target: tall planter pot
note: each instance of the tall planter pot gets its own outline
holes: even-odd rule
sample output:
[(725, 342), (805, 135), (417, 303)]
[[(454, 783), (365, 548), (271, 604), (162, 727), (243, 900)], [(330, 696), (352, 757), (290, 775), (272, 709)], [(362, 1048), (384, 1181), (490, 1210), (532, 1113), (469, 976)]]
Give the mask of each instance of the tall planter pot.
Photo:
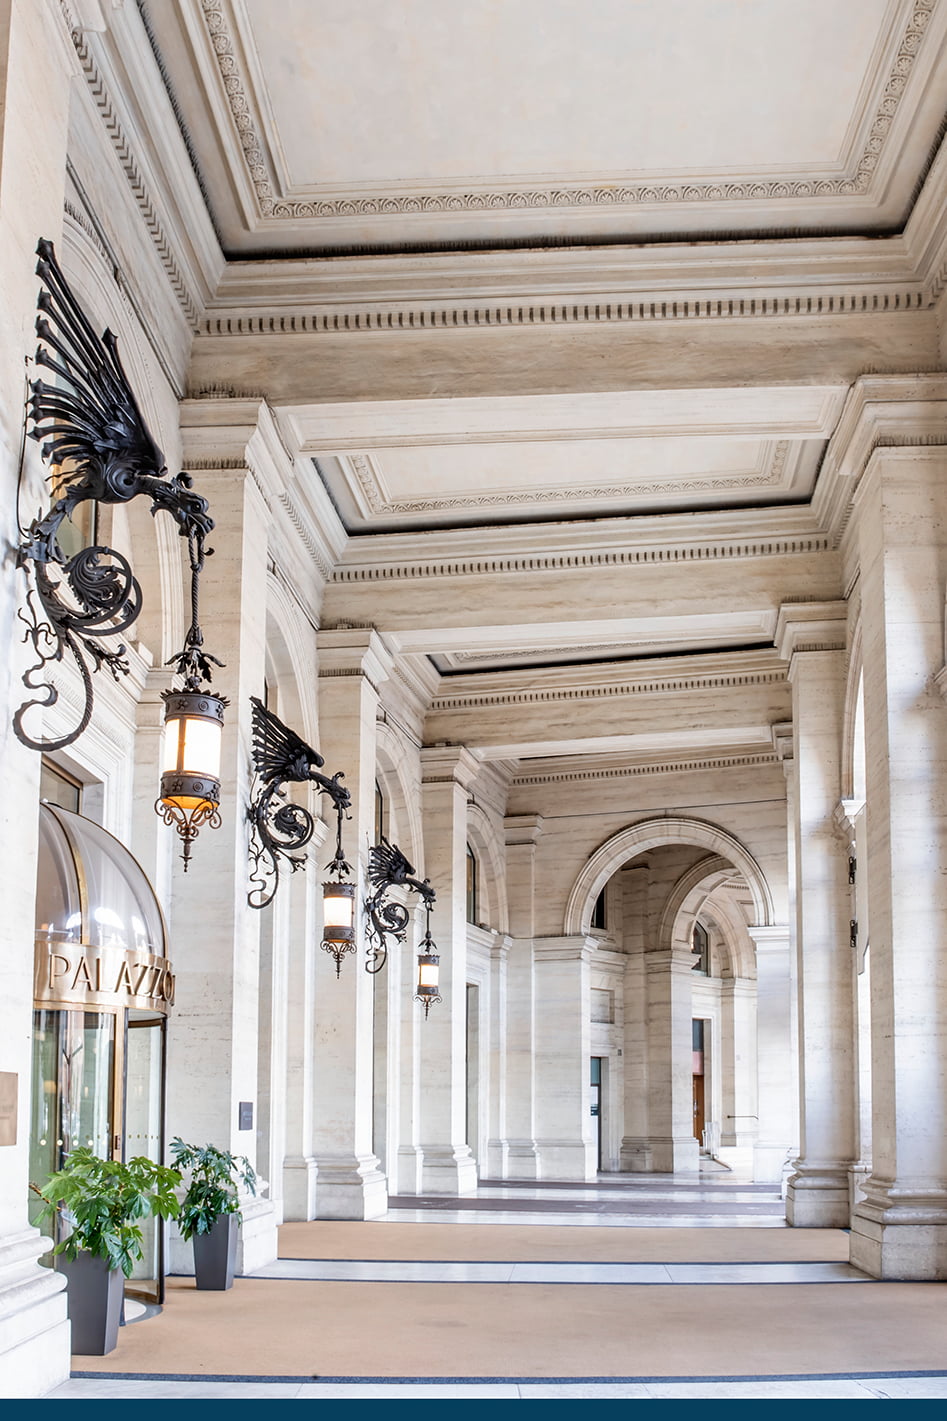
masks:
[(67, 1310), (72, 1329), (71, 1349), (74, 1354), (95, 1356), (108, 1354), (116, 1348), (124, 1298), (124, 1276), (121, 1269), (109, 1270), (107, 1260), (81, 1250), (73, 1261), (60, 1254), (56, 1260), (56, 1268), (67, 1278)]
[(239, 1217), (236, 1213), (220, 1215), (208, 1233), (192, 1236), (197, 1289), (224, 1290), (231, 1288), (234, 1275)]

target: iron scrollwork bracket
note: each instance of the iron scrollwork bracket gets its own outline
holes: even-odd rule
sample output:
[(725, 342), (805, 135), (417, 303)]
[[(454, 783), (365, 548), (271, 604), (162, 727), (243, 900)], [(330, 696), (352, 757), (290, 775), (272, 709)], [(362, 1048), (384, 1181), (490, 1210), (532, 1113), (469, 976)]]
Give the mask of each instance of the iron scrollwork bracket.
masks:
[(395, 887), (406, 887), (421, 896), (429, 917), (436, 895), (427, 878), (420, 880), (414, 876), (415, 870), (398, 847), (382, 836), (379, 843), (369, 849), (368, 881), (374, 886), (374, 892), (365, 900), (366, 930), (370, 943), (366, 971), (375, 974), (383, 968), (387, 960), (388, 937), (404, 943), (411, 912), (405, 905), (388, 897), (390, 890)]
[[(120, 635), (136, 621), (142, 606), (142, 591), (126, 557), (105, 545), (90, 545), (67, 559), (59, 540), (61, 526), (82, 503), (126, 504), (141, 494), (151, 499), (151, 513), (169, 512), (188, 541), (192, 578), (192, 624), (185, 647), (175, 662), (183, 675), (210, 677), (210, 658), (200, 650), (201, 636), (197, 620), (197, 577), (207, 554), (204, 539), (214, 526), (206, 499), (191, 491), (192, 477), (183, 471), (168, 479), (164, 456), (148, 430), (121, 364), (115, 336), (107, 329), (100, 338), (80, 307), (58, 264), (52, 243), (44, 239), (38, 243), (36, 273), (44, 283), (38, 298), (36, 365), (53, 372), (55, 384), (38, 379), (30, 383), (28, 436), (42, 443), (42, 458), (52, 469), (50, 480), (64, 491), (43, 517), (34, 518), (16, 550), (16, 565), (35, 576), (19, 616), (38, 661), (22, 676), (28, 690), (40, 693), (22, 704), (13, 717), (14, 732), (24, 745), (38, 751), (60, 749), (74, 742), (90, 724), (93, 701), (92, 673), (104, 665), (117, 680), (129, 671), (125, 644), (105, 648), (99, 639)], [(56, 739), (35, 738), (24, 729), (23, 719), (33, 707), (50, 709), (60, 698), (48, 669), (69, 653), (81, 676), (84, 701), (78, 725)]]
[(284, 786), (292, 782), (311, 782), (331, 799), (338, 817), (338, 829), (336, 855), (330, 867), (340, 874), (352, 872), (341, 851), (341, 825), (343, 816), (351, 803), (350, 791), (339, 782), (345, 777), (341, 771), (330, 777), (318, 773), (325, 763), (323, 757), (286, 726), (256, 697), (252, 697), (252, 756), (259, 789), (251, 799), (247, 814), (251, 827), (250, 850), (251, 867), (250, 882), (256, 886), (247, 894), (250, 907), (261, 909), (272, 901), (278, 888), (281, 861), (288, 863), (292, 873), (305, 866), (305, 856), (299, 853), (311, 840), (315, 827), (314, 817), (308, 809), (285, 799)]

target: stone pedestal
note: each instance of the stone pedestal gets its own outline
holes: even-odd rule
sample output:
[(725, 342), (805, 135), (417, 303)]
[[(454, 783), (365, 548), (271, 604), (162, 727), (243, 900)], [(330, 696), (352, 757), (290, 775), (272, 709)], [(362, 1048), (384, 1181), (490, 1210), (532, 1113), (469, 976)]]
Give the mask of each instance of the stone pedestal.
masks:
[(794, 849), (801, 1104), (800, 1155), (794, 1162), (787, 1193), (787, 1220), (796, 1227), (847, 1227), (850, 1218), (849, 1173), (855, 1154), (855, 1062), (852, 1036), (854, 963), (850, 945), (847, 846), (836, 830), (835, 813), (841, 785), (841, 755), (845, 678), (845, 603), (795, 604), (781, 609), (777, 637), (781, 655), (789, 662), (793, 699)]

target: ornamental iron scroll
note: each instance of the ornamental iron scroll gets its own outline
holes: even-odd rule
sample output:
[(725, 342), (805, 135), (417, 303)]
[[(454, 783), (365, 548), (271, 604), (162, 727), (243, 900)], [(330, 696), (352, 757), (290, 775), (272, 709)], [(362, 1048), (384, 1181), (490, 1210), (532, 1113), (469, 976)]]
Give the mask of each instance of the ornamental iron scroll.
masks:
[(284, 800), (284, 786), (290, 782), (313, 783), (333, 801), (337, 815), (337, 851), (328, 869), (340, 876), (351, 871), (342, 854), (341, 837), (342, 818), (352, 802), (349, 790), (338, 782), (345, 777), (341, 771), (329, 778), (317, 772), (325, 765), (324, 758), (265, 707), (257, 697), (252, 697), (252, 755), (255, 773), (261, 783), (248, 808), (248, 818), (251, 825), (250, 855), (251, 865), (250, 882), (256, 885), (247, 896), (250, 907), (261, 909), (271, 902), (278, 888), (280, 860), (285, 860), (293, 873), (305, 865), (305, 856), (297, 853), (311, 841), (315, 826), (313, 815), (306, 807)]
[[(214, 526), (206, 499), (191, 491), (192, 479), (185, 471), (168, 478), (163, 454), (149, 432), (118, 356), (117, 339), (107, 328), (100, 338), (75, 298), (59, 266), (51, 241), (38, 242), (36, 273), (44, 283), (38, 298), (36, 364), (55, 375), (55, 384), (38, 378), (30, 384), (28, 436), (42, 443), (42, 458), (50, 467), (53, 490), (64, 489), (44, 517), (34, 518), (16, 551), (17, 566), (35, 575), (19, 617), (38, 660), (22, 676), (27, 689), (39, 693), (19, 707), (12, 720), (16, 736), (28, 748), (43, 751), (60, 749), (74, 742), (89, 725), (93, 704), (92, 673), (104, 665), (117, 680), (129, 671), (125, 644), (106, 648), (100, 639), (120, 635), (134, 623), (142, 606), (141, 588), (125, 556), (103, 545), (90, 545), (68, 558), (60, 543), (60, 528), (82, 503), (125, 504), (141, 494), (151, 499), (151, 512), (168, 511), (187, 540), (192, 582), (192, 621), (182, 652), (170, 662), (194, 689), (199, 678), (210, 680), (210, 663), (222, 664), (203, 651), (197, 612), (198, 579), (205, 556), (212, 554), (203, 541)], [(50, 708), (58, 702), (60, 693), (49, 677), (53, 664), (62, 662), (67, 652), (78, 668), (83, 688), (83, 704), (77, 726), (56, 738), (38, 739), (24, 730), (23, 719), (33, 707)]]
[(368, 879), (375, 891), (366, 899), (367, 933), (371, 944), (365, 970), (375, 974), (384, 967), (387, 960), (387, 940), (389, 936), (404, 943), (411, 912), (405, 905), (388, 897), (390, 889), (404, 886), (422, 897), (427, 914), (428, 927), (426, 941), (430, 938), (429, 926), (430, 914), (436, 895), (427, 878), (420, 880), (414, 876), (415, 870), (399, 848), (382, 835), (379, 843), (369, 849)]

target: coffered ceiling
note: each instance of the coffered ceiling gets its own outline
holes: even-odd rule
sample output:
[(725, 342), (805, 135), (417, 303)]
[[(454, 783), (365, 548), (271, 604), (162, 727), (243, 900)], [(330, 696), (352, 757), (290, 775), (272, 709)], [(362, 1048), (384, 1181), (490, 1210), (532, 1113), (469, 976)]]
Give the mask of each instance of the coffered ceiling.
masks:
[[(861, 379), (939, 369), (936, 303), (944, 284), (946, 238), (937, 155), (947, 112), (947, 0), (468, 0), (139, 0), (139, 8), (227, 261), (196, 325), (190, 378), (194, 397), (266, 397), (279, 438), (296, 461), (299, 505), (336, 530), (322, 610), (324, 627), (376, 626), (425, 684), (440, 684), (430, 731), (500, 760), (571, 754), (661, 756), (672, 746), (759, 755), (790, 708), (775, 636), (781, 602), (839, 599), (843, 590), (838, 549), (854, 482), (831, 455), (832, 439)], [(687, 684), (699, 701), (669, 717), (660, 698)], [(719, 717), (703, 708), (704, 686), (733, 697)], [(191, 433), (200, 466), (200, 414)]]

